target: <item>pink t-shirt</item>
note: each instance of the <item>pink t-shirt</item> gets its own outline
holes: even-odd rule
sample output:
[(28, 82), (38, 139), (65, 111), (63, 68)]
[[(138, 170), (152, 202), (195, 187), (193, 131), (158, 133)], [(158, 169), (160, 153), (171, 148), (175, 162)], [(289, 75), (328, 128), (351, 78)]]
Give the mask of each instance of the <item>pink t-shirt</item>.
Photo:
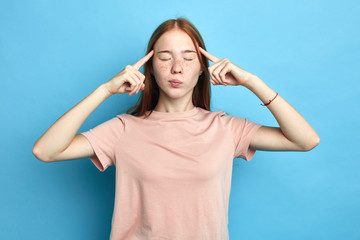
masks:
[(111, 165), (116, 165), (116, 186), (115, 199), (110, 240), (228, 240), (228, 207), (231, 185), (233, 159), (239, 157), (250, 160), (256, 151), (249, 149), (249, 144), (253, 135), (261, 125), (239, 117), (228, 115), (224, 111), (211, 112), (196, 106), (191, 110), (183, 112), (161, 112), (155, 111), (146, 119), (128, 114), (119, 115), (82, 134), (90, 141), (96, 155), (90, 158), (95, 165), (101, 172)]

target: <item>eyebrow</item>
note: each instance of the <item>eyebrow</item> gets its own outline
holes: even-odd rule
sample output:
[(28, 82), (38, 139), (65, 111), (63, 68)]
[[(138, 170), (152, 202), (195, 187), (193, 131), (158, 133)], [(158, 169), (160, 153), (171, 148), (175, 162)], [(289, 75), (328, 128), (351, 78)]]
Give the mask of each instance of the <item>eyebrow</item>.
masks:
[[(196, 53), (196, 51), (192, 50), (185, 50), (181, 51), (181, 53)], [(170, 53), (173, 51), (167, 50), (163, 50), (161, 51), (156, 52), (158, 53)]]

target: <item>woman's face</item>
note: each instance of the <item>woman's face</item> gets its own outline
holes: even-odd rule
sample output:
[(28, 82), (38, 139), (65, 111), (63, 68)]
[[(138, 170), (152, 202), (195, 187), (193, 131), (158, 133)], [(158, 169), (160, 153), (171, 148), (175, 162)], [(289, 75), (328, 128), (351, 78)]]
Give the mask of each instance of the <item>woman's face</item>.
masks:
[[(188, 95), (192, 98), (192, 92), (202, 72), (200, 63), (197, 55), (195, 46), (188, 34), (178, 29), (174, 29), (163, 34), (156, 42), (154, 46), (154, 56), (152, 61), (153, 67), (152, 72), (159, 87), (160, 94), (165, 94), (171, 98), (179, 98)], [(182, 84), (174, 84), (173, 81), (178, 81)]]

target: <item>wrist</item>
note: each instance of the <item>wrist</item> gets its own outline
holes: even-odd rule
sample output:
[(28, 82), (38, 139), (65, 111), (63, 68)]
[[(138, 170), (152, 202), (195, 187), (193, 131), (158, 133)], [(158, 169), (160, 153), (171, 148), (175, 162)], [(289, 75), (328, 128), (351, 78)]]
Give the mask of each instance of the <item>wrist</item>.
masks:
[(97, 88), (97, 92), (98, 91), (106, 98), (107, 98), (113, 95), (109, 90), (109, 89), (106, 83), (102, 84)]
[(261, 84), (262, 80), (257, 76), (256, 75), (252, 75), (252, 76), (248, 78), (248, 80), (242, 85), (250, 90), (255, 89), (257, 85)]

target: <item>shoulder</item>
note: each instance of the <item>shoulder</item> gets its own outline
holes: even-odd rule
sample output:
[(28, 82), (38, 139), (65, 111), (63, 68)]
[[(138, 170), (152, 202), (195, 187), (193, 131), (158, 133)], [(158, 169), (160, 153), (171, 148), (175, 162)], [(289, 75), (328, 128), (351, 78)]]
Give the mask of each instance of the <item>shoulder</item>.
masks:
[(214, 111), (210, 111), (202, 109), (202, 110), (208, 117), (217, 118), (221, 120), (221, 121), (225, 121), (225, 122), (233, 120), (244, 120), (244, 118), (234, 115), (232, 115), (222, 110)]
[(201, 113), (206, 116), (209, 117), (221, 117), (225, 115), (227, 114), (225, 112), (221, 110), (215, 111), (211, 111), (201, 108), (199, 108)]
[(248, 127), (252, 128), (253, 127), (262, 126), (244, 117), (231, 114), (221, 110), (217, 111), (209, 112), (211, 111), (203, 110), (207, 112), (209, 118), (216, 119), (217, 119), (220, 124), (224, 127), (228, 129), (243, 129)]
[(238, 125), (243, 123), (247, 120), (246, 119), (238, 116), (232, 115), (222, 110), (214, 111), (210, 111), (202, 109), (201, 109), (204, 119), (205, 121), (205, 119), (214, 123), (216, 122), (226, 128), (230, 126), (231, 125)]
[(134, 124), (139, 124), (144, 120), (144, 116), (139, 117), (139, 116), (132, 115), (127, 113), (121, 113), (123, 114), (119, 114), (114, 118), (118, 119), (118, 122), (125, 126), (125, 125)]

